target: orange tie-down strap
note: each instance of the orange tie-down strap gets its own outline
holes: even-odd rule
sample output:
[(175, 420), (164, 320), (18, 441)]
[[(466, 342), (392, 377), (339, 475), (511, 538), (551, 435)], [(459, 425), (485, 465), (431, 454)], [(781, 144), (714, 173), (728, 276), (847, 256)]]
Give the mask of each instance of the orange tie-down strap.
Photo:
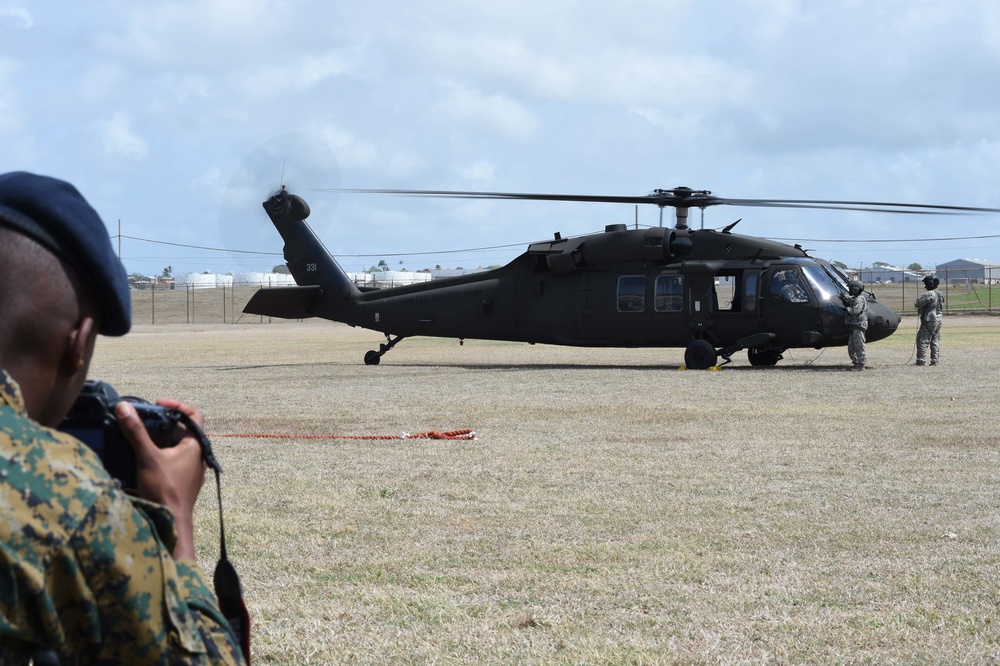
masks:
[(228, 437), (233, 438), (262, 438), (285, 439), (341, 439), (364, 440), (391, 440), (414, 439), (461, 440), (477, 440), (475, 433), (473, 429), (461, 429), (449, 431), (427, 431), (413, 434), (407, 433), (392, 435), (351, 435), (329, 434), (298, 434), (276, 433), (213, 433), (208, 436), (214, 438)]

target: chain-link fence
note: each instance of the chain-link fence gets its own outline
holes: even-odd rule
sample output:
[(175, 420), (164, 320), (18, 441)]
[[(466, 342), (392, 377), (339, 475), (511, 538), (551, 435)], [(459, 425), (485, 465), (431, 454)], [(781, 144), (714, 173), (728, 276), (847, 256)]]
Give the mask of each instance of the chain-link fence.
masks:
[[(945, 298), (944, 308), (947, 313), (958, 314), (995, 314), (1000, 312), (1000, 266), (983, 265), (958, 268), (949, 268), (930, 273), (940, 280), (939, 288)], [(872, 268), (856, 272), (866, 288), (877, 296), (878, 300), (903, 315), (915, 314), (914, 300), (926, 291), (922, 281), (925, 274), (907, 270)]]
[(220, 286), (212, 288), (198, 288), (183, 285), (147, 284), (131, 290), (133, 318), (135, 324), (200, 324), (245, 323), (268, 321), (267, 317), (243, 314), (243, 308), (252, 296), (260, 287), (256, 285)]

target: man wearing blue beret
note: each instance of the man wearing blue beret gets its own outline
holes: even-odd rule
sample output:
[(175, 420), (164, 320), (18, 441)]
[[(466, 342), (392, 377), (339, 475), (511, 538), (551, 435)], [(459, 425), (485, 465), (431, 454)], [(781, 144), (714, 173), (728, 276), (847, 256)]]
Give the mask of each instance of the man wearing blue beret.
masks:
[[(174, 448), (160, 449), (151, 440), (133, 407), (122, 402), (114, 413), (136, 453), (138, 496), (127, 495), (107, 473), (95, 453), (73, 437), (55, 430), (84, 385), (98, 333), (121, 337), (131, 328), (131, 312), (126, 273), (113, 250), (106, 227), (92, 207), (69, 182), (24, 172), (0, 174), (0, 663), (25, 664), (37, 650), (52, 650), (62, 664), (244, 664), (237, 641), (195, 562), (192, 512), (205, 475), (200, 445), (190, 433)], [(165, 398), (157, 403), (186, 414), (200, 426), (204, 418), (194, 407)]]

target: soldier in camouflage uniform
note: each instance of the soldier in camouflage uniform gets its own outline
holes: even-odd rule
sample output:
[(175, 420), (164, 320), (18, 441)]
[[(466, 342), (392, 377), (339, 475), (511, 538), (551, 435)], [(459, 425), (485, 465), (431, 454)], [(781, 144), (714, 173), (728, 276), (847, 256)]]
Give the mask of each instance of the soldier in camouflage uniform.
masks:
[(867, 311), (868, 307), (867, 300), (863, 292), (865, 286), (858, 280), (852, 280), (848, 286), (850, 292), (846, 295), (842, 294), (841, 299), (845, 306), (845, 323), (849, 331), (848, 350), (852, 365), (851, 370), (861, 371), (865, 369), (867, 360), (865, 335), (868, 325)]
[(923, 281), (926, 291), (914, 301), (918, 312), (920, 323), (916, 337), (917, 355), (916, 365), (921, 366), (926, 365), (928, 348), (930, 349), (930, 365), (938, 365), (940, 350), (940, 333), (943, 317), (943, 309), (944, 297), (938, 288), (940, 279), (929, 275), (924, 277)]
[(807, 294), (799, 278), (791, 268), (778, 272), (775, 276), (778, 281), (780, 293), (785, 300), (792, 303), (807, 303), (809, 299)]
[[(22, 172), (0, 175), (0, 374), (0, 664), (26, 664), (39, 650), (56, 654), (61, 664), (245, 664), (235, 636), (196, 564), (193, 537), (193, 508), (205, 474), (198, 440), (186, 435), (175, 448), (157, 449), (132, 407), (123, 402), (115, 409), (120, 427), (136, 451), (139, 497), (130, 496), (107, 473), (93, 450), (56, 429), (84, 383), (98, 333), (123, 336), (131, 325), (127, 279), (99, 216), (69, 183)], [(164, 399), (159, 404), (185, 412), (200, 426), (202, 415), (190, 405)]]

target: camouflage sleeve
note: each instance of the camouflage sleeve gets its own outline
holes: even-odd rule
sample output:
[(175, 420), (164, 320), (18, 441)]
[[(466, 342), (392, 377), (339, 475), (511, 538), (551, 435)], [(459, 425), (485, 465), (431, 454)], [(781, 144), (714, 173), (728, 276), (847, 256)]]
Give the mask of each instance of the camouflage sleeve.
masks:
[[(47, 529), (44, 521), (23, 524), (27, 531), (14, 532), (0, 550), (0, 663), (27, 663), (27, 656), (40, 646), (55, 649), (64, 665), (82, 660), (95, 663), (150, 664), (244, 664), (235, 636), (220, 612), (214, 596), (194, 563), (174, 560), (146, 512), (135, 507), (125, 494), (115, 488), (101, 487), (99, 479), (94, 486), (78, 488), (77, 501), (93, 503), (70, 533)], [(43, 529), (51, 536), (43, 550), (34, 536)]]
[(26, 663), (34, 650), (47, 647), (56, 650), (62, 663), (181, 664), (244, 664), (233, 632), (219, 611), (217, 601), (194, 563), (175, 560), (170, 553), (176, 538), (172, 514), (163, 506), (129, 497), (108, 474), (93, 451), (69, 435), (45, 428), (27, 418), (17, 385), (0, 368), (0, 664)]
[[(100, 660), (118, 663), (243, 664), (235, 638), (219, 610), (214, 596), (193, 563), (174, 560), (147, 512), (138, 509), (120, 491), (112, 490), (100, 496), (73, 537), (60, 568), (62, 575), (49, 577), (52, 586), (49, 591), (63, 621), (63, 638), (76, 651), (98, 652)], [(97, 641), (99, 646), (85, 644)]]

